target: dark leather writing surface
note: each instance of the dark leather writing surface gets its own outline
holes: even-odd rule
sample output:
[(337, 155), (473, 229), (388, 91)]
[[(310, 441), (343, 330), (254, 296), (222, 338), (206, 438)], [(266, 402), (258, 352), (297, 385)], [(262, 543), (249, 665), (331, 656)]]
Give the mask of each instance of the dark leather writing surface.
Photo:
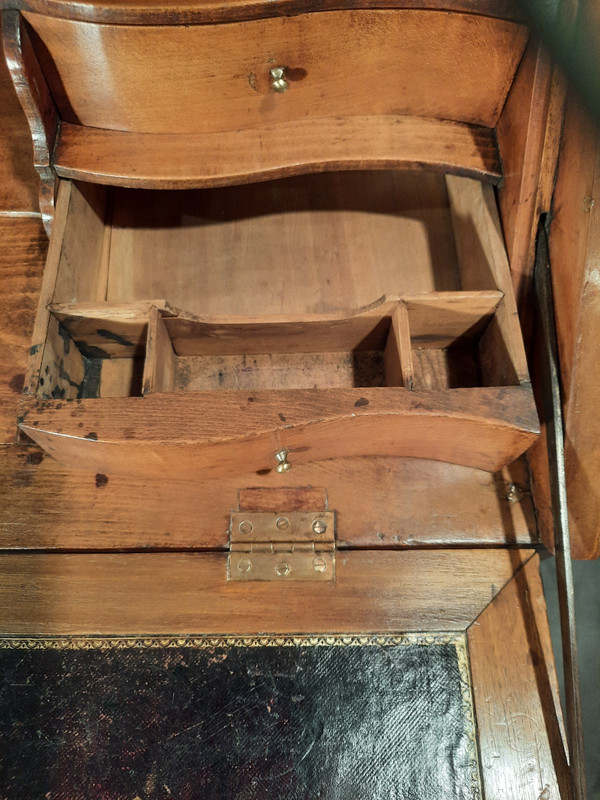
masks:
[(0, 649), (0, 665), (3, 677), (0, 693), (0, 798), (47, 798), (51, 800), (128, 800), (152, 798), (243, 800), (475, 800), (480, 798), (473, 714), (463, 638), (431, 636), (273, 640), (196, 639), (183, 642), (118, 640), (102, 642), (53, 641), (44, 643), (6, 642)]

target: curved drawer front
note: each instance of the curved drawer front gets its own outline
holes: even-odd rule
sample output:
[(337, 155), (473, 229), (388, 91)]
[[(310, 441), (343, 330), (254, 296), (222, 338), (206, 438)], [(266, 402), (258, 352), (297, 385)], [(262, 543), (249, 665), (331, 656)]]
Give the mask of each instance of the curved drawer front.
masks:
[(489, 127), (495, 126), (527, 39), (524, 27), (508, 21), (456, 13), (412, 10), (359, 10), (323, 12), (215, 25), (171, 26), (103, 25), (69, 21), (25, 12), (24, 17), (33, 29), (36, 49), (63, 121), (97, 128), (144, 133), (200, 133), (259, 127), (309, 118), (366, 115), (405, 115), (452, 120)]

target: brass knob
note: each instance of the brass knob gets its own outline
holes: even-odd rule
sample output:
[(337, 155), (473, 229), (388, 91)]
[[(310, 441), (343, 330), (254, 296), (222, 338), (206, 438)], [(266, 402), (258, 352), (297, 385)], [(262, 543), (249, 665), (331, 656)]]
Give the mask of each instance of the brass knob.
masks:
[(292, 466), (287, 459), (288, 451), (286, 450), (281, 450), (274, 455), (278, 463), (276, 469), (277, 473), (284, 473), (290, 470)]
[(284, 77), (285, 67), (277, 67), (270, 70), (270, 75), (272, 79), (272, 86), (273, 90), (279, 93), (285, 92), (289, 87), (288, 83)]

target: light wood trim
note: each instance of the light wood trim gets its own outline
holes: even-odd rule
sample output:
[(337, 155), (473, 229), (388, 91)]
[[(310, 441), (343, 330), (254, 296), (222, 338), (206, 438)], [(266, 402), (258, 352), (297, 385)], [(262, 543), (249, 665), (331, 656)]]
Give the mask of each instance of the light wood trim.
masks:
[[(511, 274), (503, 239), (493, 189), (474, 181), (458, 181), (452, 175), (446, 178), (463, 289), (498, 289), (504, 296), (496, 311), (499, 344), (506, 353), (518, 381), (522, 383), (529, 383), (529, 374), (518, 314), (511, 281)], [(502, 354), (499, 347), (497, 357), (491, 360), (497, 362), (497, 368), (502, 362)]]
[(412, 391), (414, 380), (414, 372), (412, 359), (411, 336), (407, 307), (403, 301), (392, 312), (391, 325), (384, 354), (386, 380), (387, 386), (401, 386)]
[[(0, 447), (0, 549), (65, 549), (74, 550), (155, 548), (170, 550), (196, 548), (224, 549), (227, 544), (231, 509), (241, 506), (244, 487), (263, 487), (263, 496), (271, 496), (288, 487), (326, 487), (329, 508), (335, 510), (338, 542), (343, 547), (395, 548), (467, 546), (531, 545), (536, 539), (536, 521), (528, 492), (529, 478), (522, 459), (500, 473), (489, 473), (476, 469), (414, 458), (356, 457), (293, 465), (292, 473), (257, 475), (253, 469), (211, 480), (202, 474), (197, 479), (176, 481), (164, 473), (159, 480), (131, 474), (124, 481), (119, 475), (63, 466), (32, 445)], [(509, 486), (515, 483), (523, 494), (520, 502), (508, 501)]]
[[(124, 2), (120, 0), (78, 0), (3, 0), (1, 6), (84, 22), (138, 25), (164, 24), (166, 18), (174, 25), (201, 24), (304, 13), (314, 10), (314, 0), (282, 0), (275, 9), (268, 0), (239, 0), (225, 5), (217, 0), (179, 0), (176, 6), (163, 0), (146, 0), (134, 2)], [(523, 20), (518, 4), (505, 0), (385, 0), (354, 0), (352, 8), (407, 8), (472, 13), (509, 20)], [(342, 10), (348, 6), (340, 0), (322, 0), (318, 7), (322, 10)]]
[(34, 165), (40, 181), (39, 194), (39, 204), (45, 229), (49, 236), (54, 214), (55, 186), (55, 177), (51, 165), (51, 157), (59, 130), (60, 122), (55, 105), (26, 29), (21, 24), (21, 15), (15, 10), (2, 10), (2, 33), (4, 48), (4, 53), (17, 95), (28, 122), (33, 143)]
[(538, 561), (536, 557), (527, 563), (493, 600), (468, 630), (468, 640), (485, 797), (506, 800), (563, 800), (571, 796), (569, 777), (561, 731), (561, 724), (557, 684)]
[(259, 391), (249, 395), (242, 391), (158, 394), (139, 397), (80, 400), (71, 405), (24, 401), (21, 429), (60, 462), (104, 473), (141, 474), (189, 478), (205, 471), (207, 476), (235, 474), (248, 469), (267, 470), (275, 467), (274, 454), (286, 447), (296, 463), (353, 455), (381, 455), (429, 458), (496, 471), (523, 453), (538, 436), (538, 423), (529, 387), (509, 387), (410, 392), (398, 388), (276, 391)]
[(148, 332), (146, 348), (146, 355), (143, 379), (143, 395), (150, 394), (154, 392), (172, 392), (175, 387), (176, 356), (173, 348), (172, 343), (161, 314), (158, 308), (152, 308), (149, 315)]
[(55, 172), (62, 177), (98, 183), (143, 188), (201, 188), (253, 182), (309, 172), (320, 172), (334, 169), (370, 169), (396, 167), (404, 169), (426, 169), (468, 176), (496, 183), (502, 176), (493, 130), (450, 121), (396, 116), (362, 117), (358, 116), (302, 120), (259, 128), (202, 134), (144, 134), (87, 128), (67, 123), (62, 124), (54, 158)]
[(336, 557), (336, 583), (244, 583), (227, 581), (226, 553), (179, 554), (36, 554), (0, 555), (0, 607), (12, 610), (0, 620), (0, 634), (37, 635), (73, 635), (94, 633), (103, 635), (158, 634), (352, 633), (464, 630), (511, 577), (516, 565), (528, 559), (531, 551), (510, 552), (494, 550), (473, 551), (339, 552)]
[(52, 228), (35, 321), (32, 335), (24, 387), (24, 394), (32, 393), (37, 390), (50, 317), (48, 307), (51, 302), (56, 284), (65, 231), (69, 217), (69, 210), (72, 188), (72, 184), (68, 182), (60, 182), (58, 190), (56, 209)]

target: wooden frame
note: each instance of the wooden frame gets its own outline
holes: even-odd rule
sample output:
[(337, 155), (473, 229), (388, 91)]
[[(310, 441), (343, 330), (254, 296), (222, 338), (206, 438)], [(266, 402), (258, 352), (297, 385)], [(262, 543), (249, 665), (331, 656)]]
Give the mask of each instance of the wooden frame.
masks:
[(561, 717), (537, 559), (528, 551), (474, 551), (354, 552), (338, 553), (336, 584), (226, 583), (226, 554), (60, 555), (0, 556), (3, 580), (0, 602), (12, 598), (12, 617), (1, 624), (0, 635), (27, 638), (35, 647), (35, 637), (87, 637), (90, 630), (103, 637), (134, 636), (142, 640), (215, 634), (249, 636), (260, 632), (272, 634), (349, 634), (451, 631), (466, 633), (472, 675), (484, 793), (489, 800), (538, 800), (541, 792), (550, 800), (568, 796), (568, 774), (561, 734)]

